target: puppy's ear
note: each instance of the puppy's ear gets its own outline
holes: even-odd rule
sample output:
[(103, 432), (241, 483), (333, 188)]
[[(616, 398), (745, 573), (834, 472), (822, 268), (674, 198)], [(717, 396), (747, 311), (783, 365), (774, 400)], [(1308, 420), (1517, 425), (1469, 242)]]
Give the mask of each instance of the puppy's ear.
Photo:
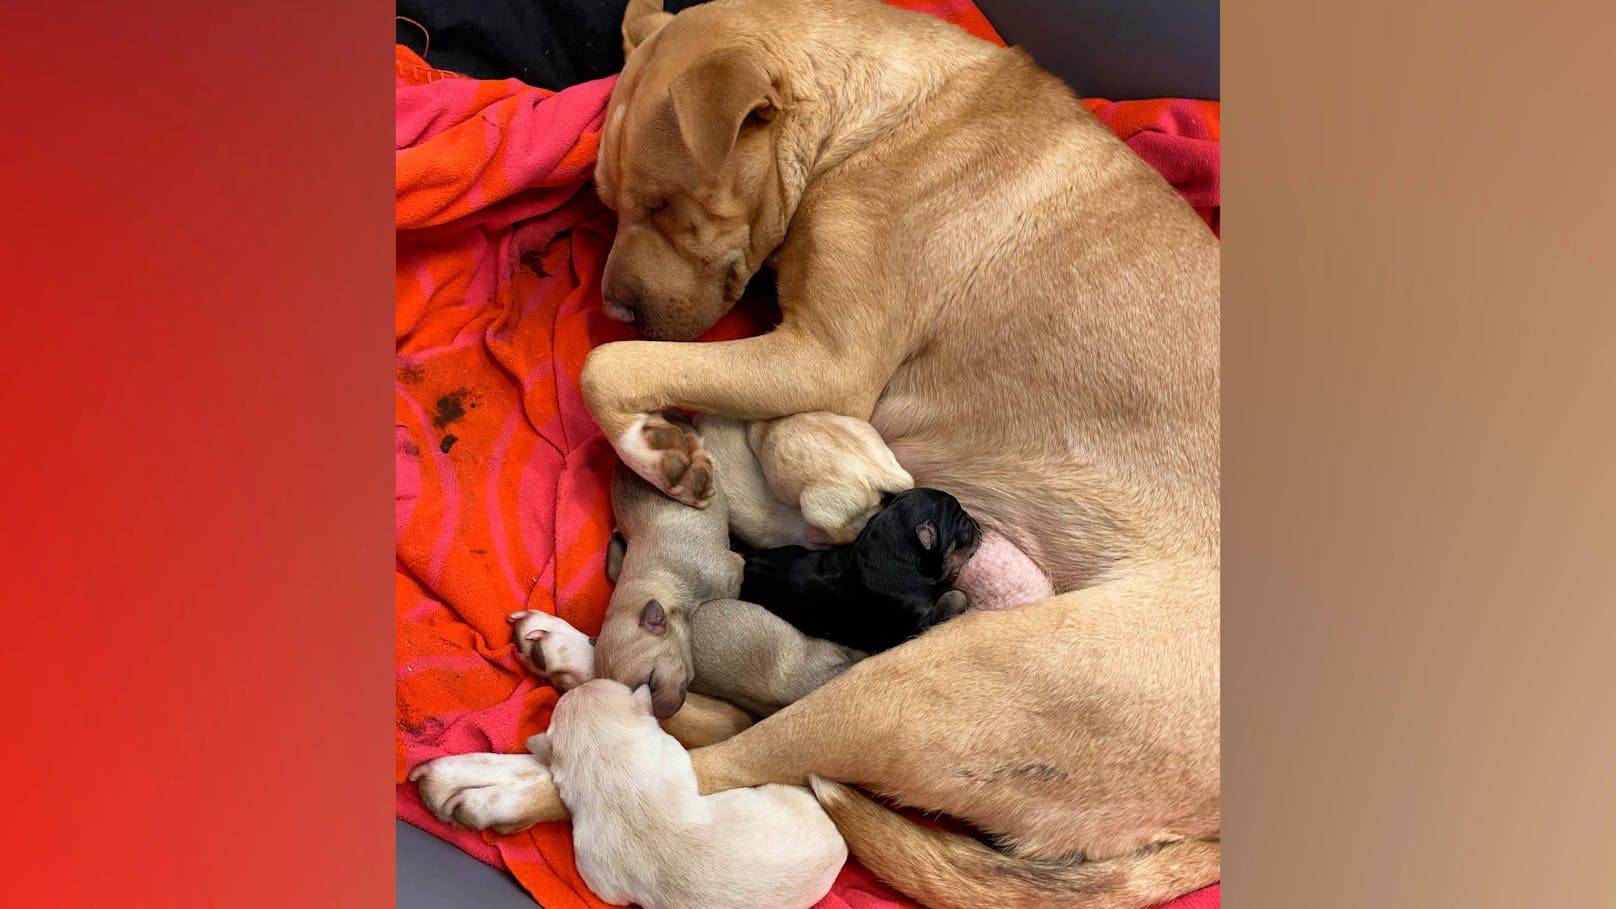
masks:
[(643, 629), (655, 635), (661, 635), (666, 631), (667, 619), (665, 610), (657, 599), (651, 599), (643, 606), (640, 624)]
[(733, 148), (741, 131), (750, 124), (759, 125), (772, 121), (780, 106), (780, 95), (771, 76), (755, 50), (736, 47), (714, 49), (671, 83), (670, 94), (683, 141), (702, 174), (720, 170)]
[(653, 704), (653, 696), (649, 685), (643, 684), (634, 690), (633, 695), (633, 700), (639, 710), (648, 715), (654, 715)]
[(922, 548), (928, 551), (933, 550), (936, 546), (936, 539), (937, 533), (935, 525), (930, 519), (923, 522), (915, 528), (916, 534), (921, 544)]
[(524, 635), (524, 639), (529, 641), (538, 640), (544, 637), (549, 633), (547, 629), (537, 628), (529, 631)]
[(621, 28), (625, 58), (674, 16), (665, 12), (663, 0), (629, 0), (625, 12)]
[(620, 532), (614, 530), (609, 540), (606, 558), (606, 576), (609, 581), (615, 584), (620, 574), (623, 560), (626, 554), (626, 540)]
[(550, 741), (548, 737), (548, 732), (535, 734), (526, 740), (526, 749), (542, 763), (547, 764), (551, 763), (552, 757), (552, 750)]

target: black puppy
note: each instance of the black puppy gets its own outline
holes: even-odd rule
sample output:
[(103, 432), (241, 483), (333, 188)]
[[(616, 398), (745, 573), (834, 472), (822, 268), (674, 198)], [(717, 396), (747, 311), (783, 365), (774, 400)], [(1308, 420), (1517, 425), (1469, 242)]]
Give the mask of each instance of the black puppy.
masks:
[(937, 489), (917, 488), (892, 496), (849, 546), (819, 551), (793, 546), (756, 550), (746, 556), (740, 599), (760, 605), (790, 622), (804, 633), (871, 653), (891, 648), (965, 611), (965, 596), (950, 585), (980, 543), (980, 528), (954, 497)]

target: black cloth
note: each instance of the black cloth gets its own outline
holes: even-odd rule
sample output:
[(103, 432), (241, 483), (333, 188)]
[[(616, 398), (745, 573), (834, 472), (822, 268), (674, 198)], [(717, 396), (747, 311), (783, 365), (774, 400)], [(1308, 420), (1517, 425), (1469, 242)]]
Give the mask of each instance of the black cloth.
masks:
[[(431, 33), (428, 47), (421, 29), (401, 19), (396, 22), (396, 41), (424, 55), (429, 65), (481, 79), (517, 78), (528, 84), (554, 90), (614, 74), (622, 69), (621, 22), (627, 0), (397, 0), (396, 15), (414, 20)], [(665, 0), (665, 10), (675, 13), (701, 0)]]

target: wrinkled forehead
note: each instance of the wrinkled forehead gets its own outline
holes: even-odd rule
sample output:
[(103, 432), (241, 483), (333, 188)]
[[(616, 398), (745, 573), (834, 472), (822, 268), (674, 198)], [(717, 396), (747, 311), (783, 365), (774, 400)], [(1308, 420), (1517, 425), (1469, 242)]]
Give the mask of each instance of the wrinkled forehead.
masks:
[(601, 137), (595, 179), (602, 199), (614, 209), (637, 205), (645, 207), (694, 177), (694, 166), (681, 135), (668, 86), (681, 69), (674, 54), (662, 54), (647, 62), (641, 58), (654, 47), (642, 47), (634, 53), (630, 68), (625, 69), (609, 101), (606, 120)]

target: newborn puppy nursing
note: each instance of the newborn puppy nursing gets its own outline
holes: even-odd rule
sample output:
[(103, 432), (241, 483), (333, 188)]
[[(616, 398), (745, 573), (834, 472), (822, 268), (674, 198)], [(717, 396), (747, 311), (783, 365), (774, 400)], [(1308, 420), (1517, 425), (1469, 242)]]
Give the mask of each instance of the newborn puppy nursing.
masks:
[[(523, 610), (510, 615), (507, 620), (514, 624), (513, 635), (520, 661), (529, 669), (563, 693), (595, 679), (594, 641), (560, 617), (533, 610)], [(664, 729), (686, 747), (699, 747), (725, 739), (752, 725), (752, 718), (744, 710), (722, 700), (692, 693), (672, 716), (663, 721)], [(700, 641), (699, 627), (692, 625), (692, 639)]]
[[(740, 557), (730, 551), (725, 526), (731, 464), (720, 455), (715, 458), (714, 480), (723, 485), (708, 509), (694, 510), (660, 493), (620, 463), (613, 479), (613, 503), (621, 536), (614, 539), (607, 561), (607, 577), (616, 583), (612, 604), (625, 603), (625, 612), (632, 619), (632, 604), (660, 589), (668, 603), (680, 603), (676, 613), (661, 607), (664, 623), (675, 622), (687, 663), (687, 689), (726, 700), (756, 715), (766, 715), (792, 703), (862, 658), (864, 654), (828, 641), (809, 638), (759, 606), (731, 599), (739, 586)], [(600, 654), (610, 640), (604, 632), (596, 650), (596, 665), (626, 666), (621, 656)], [(709, 576), (724, 578), (723, 584), (675, 583), (670, 577), (700, 578)], [(684, 592), (674, 595), (665, 592), (682, 585)], [(717, 594), (690, 602), (703, 592)], [(545, 618), (551, 627), (560, 620)]]
[(753, 909), (761, 906), (806, 909), (826, 895), (848, 855), (844, 841), (813, 795), (804, 787), (773, 784), (701, 796), (688, 752), (656, 725), (649, 688), (634, 690), (608, 680), (595, 680), (566, 693), (556, 705), (548, 732), (529, 738), (528, 749), (547, 766), (561, 799), (571, 813), (577, 869), (590, 890), (607, 902), (661, 909)]
[[(680, 507), (620, 463), (612, 477), (611, 500), (620, 539), (615, 537), (608, 555), (607, 575), (616, 583), (596, 646), (596, 675), (633, 686), (650, 685), (658, 719), (670, 718), (683, 703), (691, 675), (691, 659), (686, 620), (688, 611), (704, 601), (732, 597), (738, 594), (743, 560), (729, 550), (727, 508), (721, 491), (714, 488), (711, 505), (703, 509)], [(694, 440), (694, 429), (688, 423), (669, 421), (672, 429)]]
[(788, 547), (756, 551), (747, 557), (740, 598), (757, 603), (790, 622), (802, 632), (872, 653), (891, 648), (964, 611), (967, 597), (952, 586), (956, 578), (976, 550), (982, 535), (977, 524), (952, 496), (937, 489), (918, 488), (897, 495), (868, 522), (851, 546), (825, 551)]

